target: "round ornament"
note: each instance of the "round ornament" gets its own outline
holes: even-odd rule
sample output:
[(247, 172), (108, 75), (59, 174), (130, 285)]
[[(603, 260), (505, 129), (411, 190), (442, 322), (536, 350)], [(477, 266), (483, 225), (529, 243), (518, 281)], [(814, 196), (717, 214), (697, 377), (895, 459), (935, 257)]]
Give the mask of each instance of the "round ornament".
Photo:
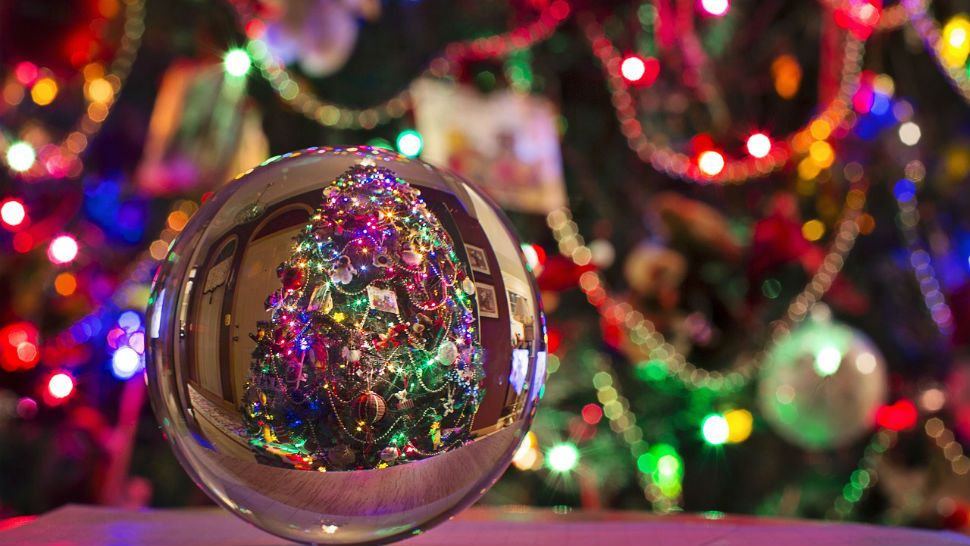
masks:
[(762, 413), (775, 431), (787, 441), (809, 450), (821, 450), (841, 447), (856, 441), (875, 426), (876, 413), (888, 396), (888, 376), (883, 356), (865, 335), (845, 325), (829, 320), (809, 320), (777, 343), (769, 352), (761, 372), (758, 399)]
[(383, 419), (386, 413), (386, 402), (381, 396), (373, 392), (367, 392), (359, 396), (355, 402), (355, 410), (358, 420), (369, 425), (372, 425)]
[(545, 334), (536, 289), (520, 253), (520, 245), (500, 212), (478, 190), (452, 173), (380, 148), (312, 148), (275, 158), (242, 175), (206, 202), (174, 243), (155, 277), (149, 312), (148, 380), (155, 413), (184, 468), (217, 503), (262, 529), (291, 540), (321, 544), (389, 542), (425, 529), (477, 500), (506, 468), (532, 419), (545, 374)]

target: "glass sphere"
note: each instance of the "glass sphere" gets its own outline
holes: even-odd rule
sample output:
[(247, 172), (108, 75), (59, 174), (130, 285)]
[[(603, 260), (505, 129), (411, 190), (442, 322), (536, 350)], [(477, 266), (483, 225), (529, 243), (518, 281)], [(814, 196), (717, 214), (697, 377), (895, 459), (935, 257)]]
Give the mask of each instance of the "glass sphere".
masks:
[(889, 389), (887, 368), (883, 356), (870, 339), (860, 332), (832, 320), (811, 320), (798, 327), (770, 350), (761, 373), (758, 400), (763, 416), (777, 433), (791, 443), (807, 449), (818, 450), (842, 447), (856, 441), (875, 428), (877, 411), (887, 398)]
[(278, 157), (240, 176), (205, 203), (172, 246), (153, 283), (148, 316), (149, 347), (147, 368), (152, 404), (164, 432), (185, 470), (218, 504), (268, 532), (295, 541), (328, 544), (387, 542), (420, 532), (477, 500), (502, 474), (529, 427), (545, 377), (545, 329), (536, 290), (517, 241), (501, 212), (472, 185), (451, 173), (381, 148), (312, 148)]

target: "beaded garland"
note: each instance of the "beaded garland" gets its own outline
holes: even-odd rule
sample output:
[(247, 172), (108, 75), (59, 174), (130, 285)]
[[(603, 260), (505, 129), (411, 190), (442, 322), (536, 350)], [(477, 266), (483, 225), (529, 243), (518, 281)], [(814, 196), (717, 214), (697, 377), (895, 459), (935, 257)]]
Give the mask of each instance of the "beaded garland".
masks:
[(275, 463), (313, 470), (344, 470), (380, 468), (428, 457), (464, 444), (468, 437), (471, 423), (483, 394), (482, 349), (478, 342), (474, 295), (461, 288), (468, 275), (449, 235), (420, 198), (420, 192), (386, 168), (359, 165), (345, 172), (323, 191), (323, 203), (294, 243), (292, 256), (277, 268), (282, 286), (267, 299), (267, 308), (272, 310), (271, 322), (258, 324), (250, 379), (246, 390), (244, 414), (250, 441), (257, 454)]

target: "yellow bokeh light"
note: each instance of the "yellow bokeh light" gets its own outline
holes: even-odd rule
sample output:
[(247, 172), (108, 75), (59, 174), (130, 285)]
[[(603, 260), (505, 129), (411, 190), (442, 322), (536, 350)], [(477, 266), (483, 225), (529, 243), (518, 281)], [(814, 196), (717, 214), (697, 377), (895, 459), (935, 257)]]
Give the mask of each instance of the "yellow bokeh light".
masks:
[(818, 241), (825, 234), (825, 227), (824, 223), (817, 219), (813, 219), (804, 223), (802, 227), (802, 234), (805, 239), (809, 241)]
[(37, 105), (42, 106), (48, 105), (56, 98), (58, 91), (57, 83), (51, 77), (46, 77), (37, 81), (31, 89), (31, 98)]
[(811, 123), (809, 130), (812, 137), (817, 140), (825, 140), (830, 136), (832, 129), (829, 123), (822, 119), (817, 119)]
[(947, 22), (943, 29), (941, 42), (938, 45), (940, 57), (943, 62), (950, 67), (955, 68), (959, 68), (963, 66), (970, 54), (970, 20), (966, 16), (961, 14), (953, 17)]
[(872, 83), (873, 89), (881, 94), (888, 96), (894, 95), (895, 89), (895, 84), (893, 78), (887, 74), (883, 73), (875, 76)]
[(946, 151), (944, 155), (944, 165), (947, 176), (952, 179), (960, 179), (970, 174), (970, 155), (965, 148), (958, 146), (954, 146)]
[(811, 180), (817, 177), (821, 170), (818, 164), (810, 157), (806, 157), (799, 162), (797, 170), (799, 178), (806, 180)]
[(114, 90), (110, 83), (105, 79), (100, 77), (90, 81), (86, 86), (86, 93), (89, 100), (102, 104), (111, 102), (114, 97)]
[(749, 438), (752, 432), (753, 426), (753, 416), (748, 410), (742, 409), (736, 409), (727, 412), (723, 415), (728, 425), (728, 433), (727, 442), (734, 444), (743, 442)]
[(55, 291), (62, 296), (70, 296), (76, 291), (77, 285), (76, 277), (71, 272), (64, 272), (57, 275), (54, 282)]
[(821, 168), (827, 168), (832, 165), (834, 158), (834, 150), (828, 142), (820, 140), (813, 143), (809, 148), (809, 154), (813, 161)]
[(542, 453), (537, 449), (538, 443), (537, 438), (534, 433), (530, 431), (523, 439), (513, 458), (513, 464), (520, 470), (531, 470), (540, 467), (542, 463)]

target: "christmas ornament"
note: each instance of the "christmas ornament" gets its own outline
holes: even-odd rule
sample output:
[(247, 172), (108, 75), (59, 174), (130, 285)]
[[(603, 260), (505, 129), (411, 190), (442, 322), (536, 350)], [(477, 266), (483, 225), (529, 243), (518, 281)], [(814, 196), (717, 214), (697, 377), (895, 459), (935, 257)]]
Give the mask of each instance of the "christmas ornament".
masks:
[(271, 52), (284, 64), (298, 63), (304, 72), (315, 77), (328, 75), (340, 69), (350, 56), (357, 41), (359, 18), (374, 20), (379, 16), (380, 3), (373, 0), (263, 0), (267, 15), (264, 19), (266, 42)]
[[(453, 174), (379, 148), (313, 148), (272, 159), (239, 177), (204, 204), (170, 249), (154, 281), (147, 330), (151, 338), (148, 371), (153, 407), (184, 468), (219, 504), (263, 529), (292, 540), (316, 543), (386, 542), (426, 528), (476, 500), (508, 465), (532, 418), (544, 377), (545, 334), (533, 281), (502, 215), (473, 187)], [(205, 280), (217, 268), (226, 281), (209, 285)]]
[(805, 323), (775, 345), (769, 352), (761, 374), (758, 397), (761, 411), (774, 430), (785, 439), (804, 448), (817, 450), (841, 447), (857, 440), (875, 426), (877, 413), (887, 397), (888, 383), (886, 367), (882, 355), (869, 339), (858, 331), (833, 321), (814, 319)]

